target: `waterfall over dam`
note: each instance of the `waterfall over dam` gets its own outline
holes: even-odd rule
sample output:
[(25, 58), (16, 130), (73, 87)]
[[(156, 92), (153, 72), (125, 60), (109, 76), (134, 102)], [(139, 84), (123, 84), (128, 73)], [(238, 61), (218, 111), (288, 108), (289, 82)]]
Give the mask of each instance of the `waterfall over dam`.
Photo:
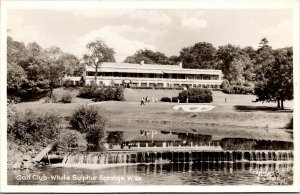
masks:
[(253, 162), (257, 163), (272, 162), (286, 162), (293, 161), (293, 150), (265, 150), (249, 151), (245, 150), (235, 151), (188, 151), (176, 150), (174, 151), (118, 151), (96, 152), (75, 152), (66, 154), (63, 159), (62, 164), (131, 164), (138, 163), (136, 164), (167, 163), (185, 163), (208, 162), (218, 163), (221, 162)]

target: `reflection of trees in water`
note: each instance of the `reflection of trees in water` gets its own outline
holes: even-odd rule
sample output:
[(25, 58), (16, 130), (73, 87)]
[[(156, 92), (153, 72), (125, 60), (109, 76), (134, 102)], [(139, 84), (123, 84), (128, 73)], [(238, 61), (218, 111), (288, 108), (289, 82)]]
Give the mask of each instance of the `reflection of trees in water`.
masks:
[(237, 138), (225, 138), (220, 141), (220, 144), (223, 149), (230, 150), (292, 150), (293, 148), (293, 142), (276, 141), (268, 140), (257, 140), (253, 139)]
[(178, 134), (178, 138), (179, 138), (185, 141), (189, 142), (193, 142), (195, 144), (203, 143), (207, 143), (211, 141), (212, 137), (211, 135), (194, 134), (188, 133), (180, 133)]
[(124, 135), (123, 131), (114, 131), (112, 132), (108, 132), (107, 137), (107, 142), (114, 145), (119, 144), (121, 144), (123, 140), (123, 133)]

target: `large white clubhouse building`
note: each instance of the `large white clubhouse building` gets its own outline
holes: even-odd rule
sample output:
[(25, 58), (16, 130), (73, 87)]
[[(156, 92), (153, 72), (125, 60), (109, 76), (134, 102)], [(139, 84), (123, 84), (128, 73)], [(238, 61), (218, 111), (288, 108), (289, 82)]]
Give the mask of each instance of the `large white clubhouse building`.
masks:
[[(195, 69), (186, 69), (182, 68), (182, 64), (176, 65), (168, 65), (148, 64), (144, 64), (142, 61), (140, 64), (122, 63), (103, 63), (98, 70), (97, 85), (111, 85), (130, 84), (131, 86), (142, 87), (176, 87), (188, 85), (192, 87), (196, 87), (197, 86), (205, 88), (219, 88), (222, 82), (222, 77), (223, 75), (221, 70)], [(85, 83), (88, 85), (95, 83), (95, 71), (94, 67), (86, 66), (84, 74), (85, 78)]]

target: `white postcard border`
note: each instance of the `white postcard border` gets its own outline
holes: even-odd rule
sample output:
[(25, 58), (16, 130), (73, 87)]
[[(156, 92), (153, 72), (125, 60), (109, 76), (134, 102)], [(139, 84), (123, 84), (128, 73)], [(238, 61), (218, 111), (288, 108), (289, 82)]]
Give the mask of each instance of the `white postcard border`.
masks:
[[(0, 87), (1, 90), (0, 97), (1, 116), (0, 114), (1, 132), (1, 192), (75, 192), (110, 192), (108, 191), (120, 192), (209, 192), (291, 192), (299, 191), (300, 163), (300, 134), (299, 129), (300, 125), (299, 114), (300, 103), (299, 76), (300, 71), (299, 64), (299, 56), (300, 52), (299, 47), (299, 20), (300, 16), (299, 13), (300, 9), (298, 0), (246, 0), (248, 1), (236, 0), (225, 1), (219, 0), (192, 0), (187, 2), (182, 0), (148, 1), (143, 0), (137, 1), (130, 0), (122, 1), (111, 1), (107, 0), (99, 1), (23, 1), (15, 0), (11, 1), (5, 0), (1, 0), (1, 46)], [(114, 185), (108, 186), (78, 186), (68, 185), (46, 186), (17, 186), (7, 185), (7, 153), (6, 130), (7, 119), (6, 106), (6, 40), (7, 35), (6, 28), (7, 9), (39, 9), (43, 8), (50, 9), (89, 9), (91, 8), (114, 9), (202, 9), (224, 8), (245, 9), (251, 8), (260, 9), (264, 8), (273, 9), (284, 8), (293, 9), (293, 38), (294, 60), (294, 151), (294, 184), (291, 186), (204, 186), (138, 186), (118, 186)]]

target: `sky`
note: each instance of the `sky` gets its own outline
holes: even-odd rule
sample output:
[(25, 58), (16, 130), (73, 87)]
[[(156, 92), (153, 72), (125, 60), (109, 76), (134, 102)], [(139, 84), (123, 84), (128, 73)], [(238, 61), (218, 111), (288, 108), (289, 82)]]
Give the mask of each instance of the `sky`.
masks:
[(243, 47), (250, 46), (257, 48), (261, 39), (265, 36), (269, 41), (269, 45), (274, 48), (278, 48), (292, 46), (292, 11), (288, 9), (191, 9), (171, 9), (165, 10), (161, 9), (115, 10), (88, 9), (82, 10), (68, 9), (12, 9), (8, 11), (7, 20), (7, 25), (10, 30), (9, 35), (18, 41), (22, 41), (26, 44), (35, 41), (44, 48), (52, 46), (58, 46), (65, 52), (71, 53), (80, 58), (86, 51), (86, 44), (98, 38), (104, 40), (109, 47), (114, 48), (117, 62), (123, 62), (126, 57), (132, 55), (138, 50), (146, 48), (164, 53), (168, 56), (179, 55), (180, 50), (184, 47), (192, 46), (198, 42), (208, 42), (213, 44), (216, 48), (222, 45), (231, 44)]

